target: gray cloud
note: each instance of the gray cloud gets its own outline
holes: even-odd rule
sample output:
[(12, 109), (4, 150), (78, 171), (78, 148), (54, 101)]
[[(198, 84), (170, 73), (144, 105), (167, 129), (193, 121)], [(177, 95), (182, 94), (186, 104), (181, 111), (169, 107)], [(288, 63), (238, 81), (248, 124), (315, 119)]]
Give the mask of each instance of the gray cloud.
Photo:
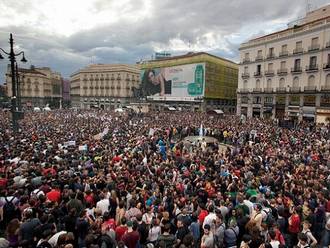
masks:
[[(163, 48), (174, 54), (186, 53), (189, 49), (188, 42), (192, 49), (205, 50), (213, 54), (234, 60), (238, 59), (238, 47), (241, 42), (265, 33), (265, 29), (274, 31), (279, 28), (285, 28), (286, 23), (304, 14), (305, 7), (301, 0), (293, 0), (289, 1), (283, 0), (272, 1), (256, 0), (233, 0), (229, 1), (211, 0), (183, 0), (179, 1), (169, 0), (150, 1), (151, 9), (147, 11), (134, 22), (124, 16), (148, 8), (143, 0), (132, 0), (120, 11), (124, 15), (113, 23), (101, 25), (88, 30), (80, 30), (69, 36), (47, 33), (28, 23), (24, 25), (4, 27), (0, 28), (0, 47), (8, 49), (8, 37), (10, 32), (14, 33), (16, 42), (20, 49), (25, 51), (29, 62), (27, 66), (33, 64), (37, 66), (48, 66), (55, 70), (61, 72), (66, 78), (75, 71), (87, 65), (92, 61), (96, 63), (134, 63), (141, 59), (150, 58), (156, 47)], [(91, 10), (96, 16), (102, 11), (106, 11), (112, 8), (117, 1), (111, 0), (96, 0)], [(29, 10), (29, 1), (23, 1), (19, 4), (13, 5), (10, 0), (5, 7), (18, 11)], [(0, 75), (4, 75), (7, 61), (0, 61)], [(184, 48), (173, 47), (173, 40), (181, 40)], [(326, 4), (327, 0), (317, 0), (318, 5)], [(39, 12), (38, 17), (42, 23), (43, 14)], [(0, 82), (5, 79), (1, 77)]]

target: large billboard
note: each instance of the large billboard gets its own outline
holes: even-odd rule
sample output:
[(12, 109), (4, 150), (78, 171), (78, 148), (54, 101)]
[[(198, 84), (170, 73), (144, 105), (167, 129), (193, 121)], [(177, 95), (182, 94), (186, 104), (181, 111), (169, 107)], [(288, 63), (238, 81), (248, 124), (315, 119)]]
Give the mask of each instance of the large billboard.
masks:
[(188, 64), (184, 65), (160, 68), (148, 69), (141, 70), (141, 74), (142, 84), (141, 88), (143, 96), (149, 99), (160, 100), (187, 100), (197, 98), (204, 96), (205, 78), (205, 63), (197, 63), (195, 64)]

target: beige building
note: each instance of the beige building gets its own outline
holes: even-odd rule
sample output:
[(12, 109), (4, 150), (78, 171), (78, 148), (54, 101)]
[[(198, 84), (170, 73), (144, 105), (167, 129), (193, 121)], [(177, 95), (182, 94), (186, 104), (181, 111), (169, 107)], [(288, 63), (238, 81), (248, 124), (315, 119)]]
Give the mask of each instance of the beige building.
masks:
[[(32, 65), (30, 69), (18, 68), (19, 93), (17, 94), (21, 96), (21, 102), (23, 107), (44, 107), (48, 105), (52, 108), (58, 108), (61, 104), (62, 94), (61, 90), (62, 86), (62, 78), (60, 73), (52, 71), (50, 68), (47, 67), (37, 68)], [(6, 75), (7, 91), (8, 97), (12, 96), (12, 92), (11, 71), (8, 65), (8, 70)]]
[[(308, 13), (306, 17), (290, 28), (255, 39), (249, 41), (240, 45), (240, 50), (239, 80), (237, 94), (237, 115), (245, 114), (249, 117), (254, 116), (278, 118), (290, 118), (299, 120), (303, 119), (316, 120), (318, 112), (322, 112), (323, 116), (330, 114), (330, 5)], [(326, 117), (322, 117), (323, 121)]]
[(139, 87), (140, 83), (140, 71), (135, 65), (115, 64), (93, 64), (71, 75), (71, 104), (73, 107), (84, 108), (93, 108), (93, 107), (105, 109), (115, 108), (130, 102), (133, 96), (133, 89)]

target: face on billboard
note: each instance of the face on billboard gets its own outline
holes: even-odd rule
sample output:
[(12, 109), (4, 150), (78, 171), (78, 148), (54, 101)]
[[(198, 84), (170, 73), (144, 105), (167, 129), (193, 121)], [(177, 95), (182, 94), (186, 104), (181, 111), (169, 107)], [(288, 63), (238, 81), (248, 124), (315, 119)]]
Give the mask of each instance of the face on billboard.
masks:
[(178, 97), (191, 97), (204, 96), (205, 67), (205, 63), (199, 64), (192, 64), (177, 66), (161, 68), (144, 70), (141, 72), (142, 84), (142, 91), (144, 96), (155, 96)]

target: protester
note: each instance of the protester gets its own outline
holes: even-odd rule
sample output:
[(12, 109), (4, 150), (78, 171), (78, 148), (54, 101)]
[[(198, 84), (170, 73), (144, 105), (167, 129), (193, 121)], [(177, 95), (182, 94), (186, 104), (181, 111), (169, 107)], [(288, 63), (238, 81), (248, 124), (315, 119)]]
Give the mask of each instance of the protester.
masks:
[[(42, 113), (26, 113), (24, 120), (20, 121), (20, 133), (12, 134), (9, 114), (0, 111), (0, 202), (1, 230), (7, 240), (2, 241), (14, 247), (34, 247), (38, 245), (61, 247), (109, 246), (128, 247), (166, 246), (175, 243), (175, 247), (207, 247), (215, 245), (220, 248), (237, 247), (281, 246), (285, 244), (289, 247), (321, 244), (324, 248), (330, 245), (330, 196), (329, 192), (330, 144), (330, 125), (315, 125), (312, 129), (308, 123), (301, 122), (293, 129), (282, 128), (270, 120), (248, 119), (241, 123), (239, 117), (209, 118), (207, 114), (190, 112), (168, 113), (151, 112), (146, 114), (132, 115), (103, 111), (85, 111), (59, 110)], [(208, 138), (204, 136), (201, 141), (185, 142), (184, 137), (201, 134), (216, 137), (219, 141), (208, 143)]]

